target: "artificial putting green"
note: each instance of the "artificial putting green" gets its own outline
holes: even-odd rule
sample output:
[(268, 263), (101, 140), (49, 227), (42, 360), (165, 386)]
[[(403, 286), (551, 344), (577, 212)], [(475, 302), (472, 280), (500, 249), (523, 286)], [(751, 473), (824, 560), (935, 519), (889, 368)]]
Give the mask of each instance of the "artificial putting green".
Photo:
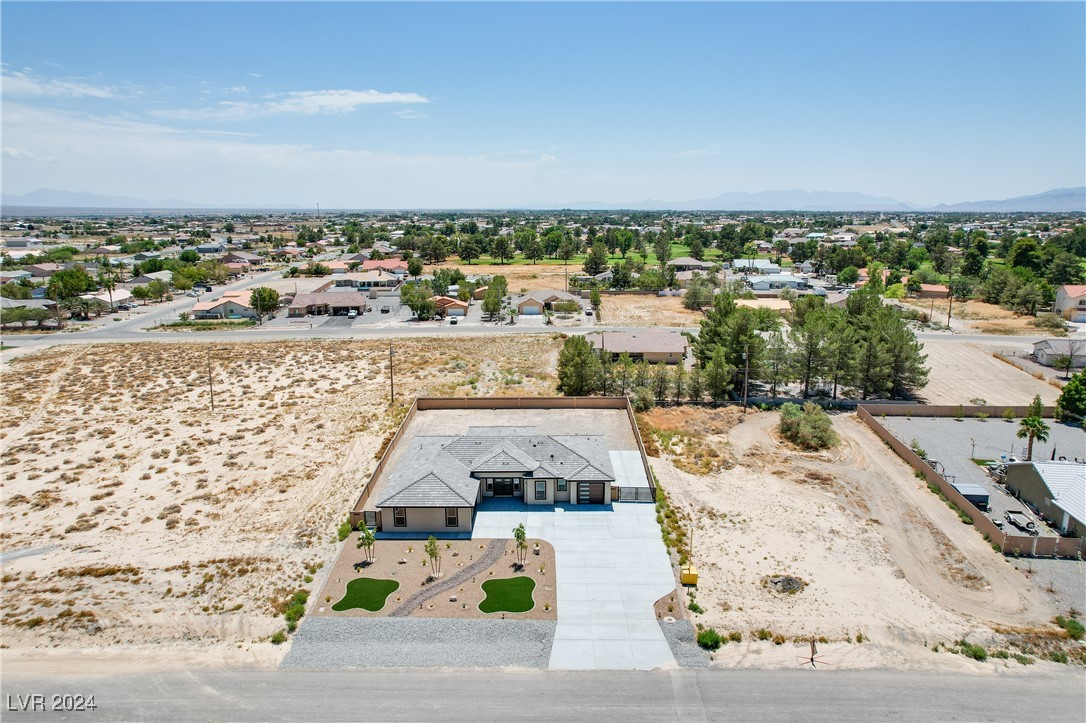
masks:
[(399, 584), (396, 580), (365, 578), (358, 578), (348, 582), (344, 598), (332, 605), (332, 611), (343, 611), (358, 608), (373, 612), (381, 610), (390, 594), (399, 588)]
[(534, 608), (534, 601), (532, 595), (535, 585), (534, 579), (528, 577), (517, 577), (513, 578), (488, 580), (482, 583), (482, 589), (487, 597), (480, 603), (479, 608), (484, 613), (506, 612), (517, 613), (526, 612)]

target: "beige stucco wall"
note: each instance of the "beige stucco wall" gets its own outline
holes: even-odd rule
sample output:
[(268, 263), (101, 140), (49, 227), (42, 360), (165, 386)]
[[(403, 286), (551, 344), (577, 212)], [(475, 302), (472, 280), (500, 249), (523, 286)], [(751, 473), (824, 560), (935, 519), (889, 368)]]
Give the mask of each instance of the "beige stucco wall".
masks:
[[(551, 479), (528, 479), (523, 482), (522, 486), (524, 494), (524, 503), (531, 505), (554, 505), (555, 484), (555, 480)], [(543, 500), (537, 500), (535, 494), (536, 482), (543, 481), (546, 486), (546, 491), (547, 497)]]
[(407, 508), (407, 526), (397, 528), (394, 524), (394, 511), (392, 507), (381, 507), (381, 514), (382, 532), (428, 532), (438, 536), (445, 532), (470, 532), (472, 528), (473, 512), (472, 508), (458, 508), (458, 514), (459, 525), (455, 527), (445, 527), (445, 508)]
[(1065, 533), (1081, 536), (1086, 532), (1086, 528), (1048, 498), (1049, 490), (1031, 464), (1010, 464), (1007, 469), (1006, 486), (1012, 493), (1035, 506), (1044, 517)]

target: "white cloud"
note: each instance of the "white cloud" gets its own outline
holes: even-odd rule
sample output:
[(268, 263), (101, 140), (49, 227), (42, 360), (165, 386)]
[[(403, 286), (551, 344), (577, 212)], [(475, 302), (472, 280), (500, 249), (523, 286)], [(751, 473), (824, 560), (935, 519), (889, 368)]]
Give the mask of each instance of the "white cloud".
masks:
[(308, 116), (322, 114), (340, 115), (354, 111), (360, 106), (378, 104), (420, 104), (430, 102), (425, 96), (411, 92), (383, 92), (371, 89), (362, 91), (348, 90), (298, 91), (271, 95), (262, 101), (223, 101), (214, 106), (201, 109), (180, 109), (154, 112), (159, 116), (178, 119), (215, 119), (236, 120), (275, 115), (288, 114)]
[(719, 144), (713, 144), (706, 147), (686, 150), (675, 153), (672, 157), (681, 158), (693, 158), (713, 156), (720, 154)]
[(52, 156), (41, 156), (26, 149), (9, 146), (2, 146), (2, 155), (8, 158), (20, 160), (27, 160), (47, 162), (55, 161), (57, 159)]
[(394, 111), (394, 115), (404, 119), (416, 119), (427, 118), (427, 115), (414, 109), (405, 109)]
[(114, 88), (92, 85), (74, 80), (49, 79), (39, 78), (28, 73), (15, 71), (16, 72), (4, 73), (1, 80), (3, 95), (16, 95), (46, 97), (63, 97), (70, 98), (83, 97), (106, 98), (118, 98), (118, 93)]
[[(481, 154), (403, 154), (348, 148), (327, 150), (296, 143), (268, 143), (237, 137), (185, 131), (162, 124), (57, 111), (10, 102), (4, 109), (4, 139), (21, 151), (18, 158), (4, 159), (3, 179), (6, 192), (21, 193), (41, 187), (83, 190), (151, 198), (177, 198), (211, 204), (319, 203), (328, 207), (477, 207), (487, 198), (493, 203), (515, 203), (541, 184), (552, 182), (549, 174), (556, 164), (548, 158), (501, 159)], [(58, 162), (46, 165), (33, 156), (55, 155)]]

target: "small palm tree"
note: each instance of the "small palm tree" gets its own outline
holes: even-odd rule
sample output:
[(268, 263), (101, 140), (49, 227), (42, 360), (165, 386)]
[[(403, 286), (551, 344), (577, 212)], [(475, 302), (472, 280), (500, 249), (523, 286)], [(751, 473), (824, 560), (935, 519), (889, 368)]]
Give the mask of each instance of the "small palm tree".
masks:
[(428, 538), (424, 549), (430, 561), (432, 572), (435, 576), (440, 575), (441, 561), (441, 553), (435, 536), (431, 535)]
[(517, 564), (523, 567), (526, 557), (527, 546), (526, 539), (526, 532), (525, 525), (521, 522), (513, 531), (514, 537), (516, 541), (517, 559)]
[(1028, 417), (1020, 421), (1017, 437), (1021, 439), (1028, 438), (1027, 449), (1027, 461), (1031, 461), (1034, 441), (1046, 442), (1048, 438), (1049, 427), (1040, 417)]

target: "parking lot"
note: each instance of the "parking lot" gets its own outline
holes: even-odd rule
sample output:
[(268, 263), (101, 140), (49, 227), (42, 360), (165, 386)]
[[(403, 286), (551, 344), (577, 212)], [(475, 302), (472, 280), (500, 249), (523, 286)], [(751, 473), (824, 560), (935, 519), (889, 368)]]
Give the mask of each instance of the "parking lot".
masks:
[[(1004, 522), (1004, 513), (1009, 510), (1021, 510), (1036, 523), (1041, 536), (1058, 534), (1035, 516), (1024, 503), (1011, 495), (987, 473), (986, 469), (972, 462), (970, 458), (1000, 460), (1004, 456), (1025, 460), (1026, 440), (1016, 438), (1019, 420), (1009, 423), (1001, 419), (962, 419), (922, 417), (886, 417), (879, 420), (893, 435), (908, 446), (914, 441), (925, 451), (927, 458), (937, 460), (941, 465), (939, 470), (951, 483), (975, 483), (989, 490), (990, 506), (988, 517)], [(1034, 460), (1046, 460), (1063, 456), (1069, 459), (1082, 458), (1086, 441), (1081, 427), (1049, 420), (1050, 431), (1048, 442), (1035, 442), (1033, 452)], [(1008, 524), (1004, 527), (1009, 533), (1020, 534), (1018, 530)]]

